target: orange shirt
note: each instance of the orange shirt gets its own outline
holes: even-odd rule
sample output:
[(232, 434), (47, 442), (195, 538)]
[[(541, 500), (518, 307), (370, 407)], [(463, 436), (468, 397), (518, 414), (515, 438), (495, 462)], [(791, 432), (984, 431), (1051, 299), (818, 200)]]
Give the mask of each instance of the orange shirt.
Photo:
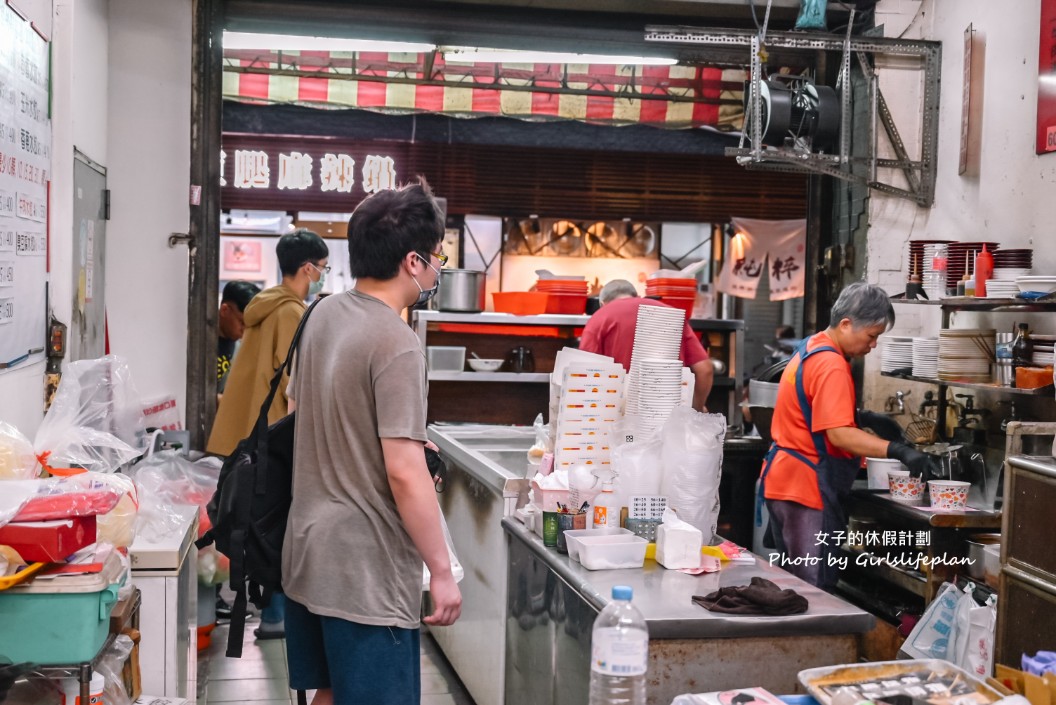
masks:
[[(804, 388), (812, 413), (812, 428), (808, 429), (798, 402), (795, 380), (799, 362), (798, 354), (794, 355), (782, 375), (771, 429), (774, 442), (781, 447), (795, 450), (814, 461), (819, 459), (810, 431), (820, 432), (839, 427), (855, 427), (856, 394), (849, 363), (840, 353), (823, 352), (810, 357), (804, 369)], [(791, 501), (819, 510), (823, 508), (815, 470), (788, 453), (777, 452), (765, 481), (765, 498)], [(808, 351), (819, 347), (830, 346), (840, 350), (825, 331), (811, 337), (808, 343)], [(826, 438), (827, 453), (835, 457), (848, 458), (854, 457), (831, 445)]]

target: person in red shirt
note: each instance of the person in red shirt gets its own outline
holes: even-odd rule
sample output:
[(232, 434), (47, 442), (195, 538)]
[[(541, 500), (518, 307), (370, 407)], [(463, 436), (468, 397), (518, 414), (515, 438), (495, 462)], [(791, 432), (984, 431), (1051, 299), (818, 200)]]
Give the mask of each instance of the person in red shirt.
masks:
[[(600, 310), (592, 315), (584, 329), (580, 344), (581, 350), (611, 357), (629, 371), (639, 306), (668, 306), (659, 301), (639, 298), (635, 286), (626, 280), (618, 279), (605, 284), (599, 296)], [(695, 336), (687, 323), (684, 327), (680, 358), (694, 375), (694, 388), (692, 406), (696, 411), (706, 411), (705, 405), (713, 383), (714, 369), (700, 340)]]
[(889, 435), (888, 440), (859, 429), (855, 388), (849, 360), (864, 356), (876, 347), (878, 337), (894, 324), (894, 311), (886, 293), (878, 287), (861, 282), (845, 287), (832, 308), (829, 328), (807, 339), (794, 354), (782, 374), (771, 428), (773, 443), (763, 463), (760, 492), (770, 513), (770, 528), (784, 568), (807, 582), (828, 589), (833, 587), (839, 575), (831, 552), (835, 549), (833, 535), (847, 529), (843, 503), (858, 472), (861, 456), (897, 458), (918, 475), (932, 471), (935, 460)]

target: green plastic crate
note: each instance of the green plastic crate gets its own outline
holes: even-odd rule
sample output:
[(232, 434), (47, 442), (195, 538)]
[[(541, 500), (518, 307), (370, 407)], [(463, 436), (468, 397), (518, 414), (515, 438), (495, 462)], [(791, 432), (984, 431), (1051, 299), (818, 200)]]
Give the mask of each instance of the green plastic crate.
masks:
[(117, 601), (123, 570), (120, 559), (112, 553), (108, 558), (101, 573), (41, 579), (0, 592), (0, 657), (5, 657), (14, 663), (31, 662), (41, 665), (73, 664), (92, 660), (106, 641), (111, 611)]

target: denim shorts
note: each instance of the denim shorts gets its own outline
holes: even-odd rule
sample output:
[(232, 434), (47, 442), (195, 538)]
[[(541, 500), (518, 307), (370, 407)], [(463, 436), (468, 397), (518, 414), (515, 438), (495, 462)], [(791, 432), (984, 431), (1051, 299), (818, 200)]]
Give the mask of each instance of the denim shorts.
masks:
[(421, 687), (420, 666), (420, 630), (361, 624), (339, 618), (317, 615), (287, 596), (285, 624), (287, 656), (291, 690), (310, 690), (333, 688), (334, 705), (415, 705), (420, 702)]

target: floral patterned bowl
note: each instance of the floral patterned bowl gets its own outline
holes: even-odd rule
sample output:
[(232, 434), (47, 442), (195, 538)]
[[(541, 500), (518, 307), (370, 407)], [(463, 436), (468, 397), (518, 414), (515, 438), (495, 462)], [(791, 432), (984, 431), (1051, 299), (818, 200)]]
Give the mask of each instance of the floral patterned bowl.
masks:
[(912, 477), (908, 470), (893, 470), (888, 472), (889, 486), (892, 499), (904, 502), (915, 502), (922, 501), (925, 483), (921, 478)]
[(964, 510), (967, 505), (968, 492), (971, 483), (962, 481), (934, 480), (928, 483), (931, 503), (931, 507), (942, 510)]

